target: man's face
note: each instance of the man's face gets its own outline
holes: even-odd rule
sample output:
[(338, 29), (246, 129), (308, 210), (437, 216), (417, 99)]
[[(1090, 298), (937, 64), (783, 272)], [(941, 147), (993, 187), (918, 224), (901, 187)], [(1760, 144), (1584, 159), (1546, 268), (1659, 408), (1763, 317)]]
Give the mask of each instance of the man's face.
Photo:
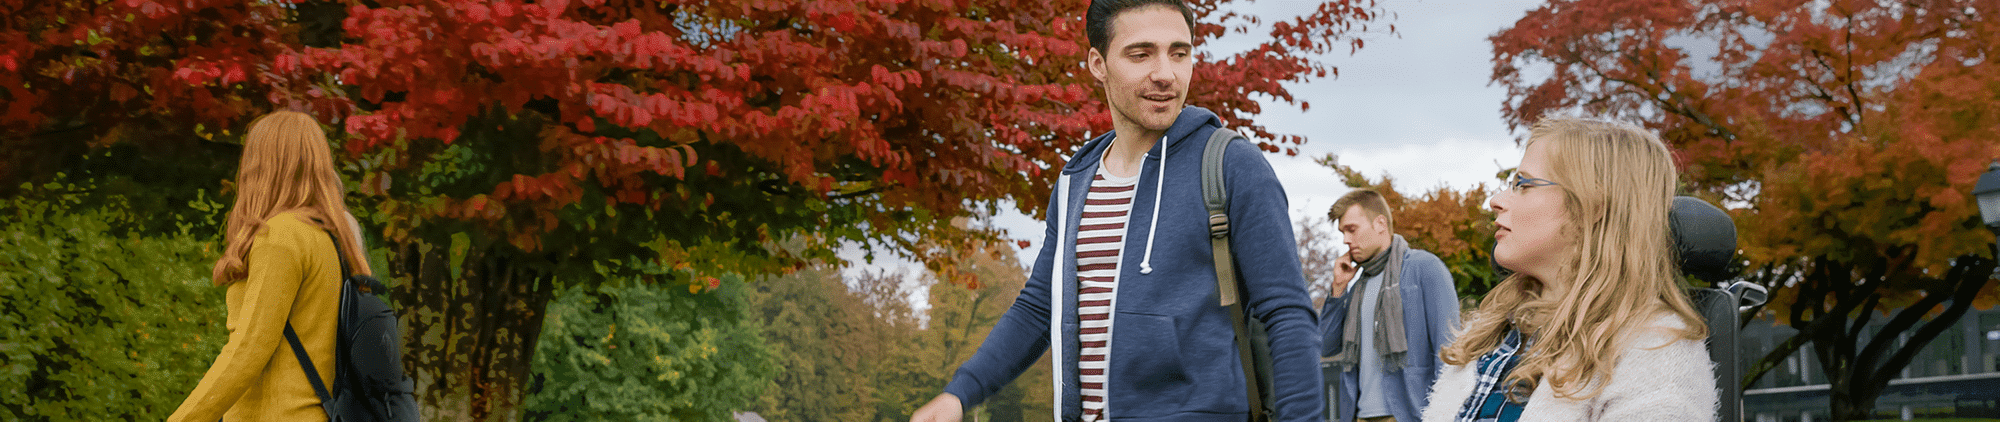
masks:
[(1183, 106), (1195, 61), (1192, 56), (1191, 32), (1183, 16), (1172, 8), (1163, 6), (1143, 6), (1124, 11), (1112, 19), (1108, 51), (1091, 50), (1088, 62), (1089, 71), (1103, 84), (1116, 122), (1133, 124), (1145, 130), (1164, 131), (1172, 126)]
[(1362, 262), (1372, 258), (1386, 248), (1390, 238), (1386, 217), (1375, 216), (1358, 205), (1348, 207), (1340, 220), (1338, 228), (1343, 235), (1343, 243), (1348, 247), (1348, 253), (1354, 262)]

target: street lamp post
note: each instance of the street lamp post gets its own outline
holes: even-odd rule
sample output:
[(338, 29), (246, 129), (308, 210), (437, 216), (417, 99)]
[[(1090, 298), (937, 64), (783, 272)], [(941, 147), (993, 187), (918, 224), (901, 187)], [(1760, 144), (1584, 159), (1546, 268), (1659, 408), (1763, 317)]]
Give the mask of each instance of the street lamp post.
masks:
[[(2000, 160), (1996, 160), (1989, 166), (1989, 170), (1980, 177), (1972, 192), (1975, 197), (1980, 210), (1983, 223), (2000, 238)], [(1996, 242), (1996, 259), (2000, 259), (2000, 242)]]

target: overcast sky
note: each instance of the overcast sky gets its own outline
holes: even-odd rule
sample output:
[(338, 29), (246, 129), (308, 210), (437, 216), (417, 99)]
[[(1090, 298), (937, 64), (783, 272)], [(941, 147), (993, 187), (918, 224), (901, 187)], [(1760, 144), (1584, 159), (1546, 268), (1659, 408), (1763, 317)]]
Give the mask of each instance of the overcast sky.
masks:
[[(1321, 60), (1338, 67), (1340, 76), (1290, 86), (1293, 94), (1312, 103), (1310, 112), (1282, 105), (1267, 105), (1258, 120), (1276, 133), (1305, 135), (1308, 139), (1297, 158), (1276, 154), (1266, 155), (1286, 187), (1294, 219), (1325, 215), (1332, 202), (1347, 191), (1330, 170), (1313, 162), (1312, 158), (1336, 153), (1342, 162), (1372, 177), (1391, 175), (1403, 189), (1425, 189), (1445, 185), (1461, 188), (1491, 182), (1497, 170), (1516, 164), (1521, 155), (1499, 113), (1505, 90), (1489, 84), (1492, 52), (1487, 37), (1512, 24), (1541, 1), (1511, 0), (1383, 0), (1380, 5), (1393, 15), (1397, 34), (1388, 34), (1385, 29), (1366, 35), (1366, 47), (1350, 56), (1344, 47)], [(1042, 222), (1014, 212), (995, 217), (993, 223), (1032, 245), (1018, 252), (1025, 268), (1041, 246)], [(1259, 0), (1240, 7), (1238, 12), (1261, 16), (1265, 24), (1289, 19), (1317, 7), (1318, 1)], [(1203, 47), (1218, 56), (1245, 49), (1257, 41), (1240, 35), (1208, 43)], [(859, 264), (848, 271), (874, 271), (887, 266), (908, 264), (878, 259), (875, 264)]]

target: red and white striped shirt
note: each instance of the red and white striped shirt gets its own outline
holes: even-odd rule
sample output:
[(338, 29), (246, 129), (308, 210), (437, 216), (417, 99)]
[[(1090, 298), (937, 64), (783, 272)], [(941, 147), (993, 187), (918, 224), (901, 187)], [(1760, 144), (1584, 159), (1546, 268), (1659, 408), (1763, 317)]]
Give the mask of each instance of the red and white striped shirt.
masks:
[(1086, 197), (1075, 245), (1078, 294), (1077, 311), (1079, 326), (1079, 376), (1082, 411), (1085, 422), (1109, 419), (1105, 413), (1112, 324), (1119, 264), (1129, 215), (1134, 201), (1138, 176), (1116, 177), (1101, 169), (1093, 180)]

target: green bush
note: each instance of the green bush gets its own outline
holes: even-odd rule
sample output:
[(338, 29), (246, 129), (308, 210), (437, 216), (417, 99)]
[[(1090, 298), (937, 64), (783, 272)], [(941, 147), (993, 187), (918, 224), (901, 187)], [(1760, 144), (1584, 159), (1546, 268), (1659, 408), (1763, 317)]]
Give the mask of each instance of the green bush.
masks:
[(697, 293), (671, 286), (608, 282), (596, 287), (567, 289), (551, 303), (532, 363), (533, 374), (527, 406), (528, 420), (569, 421), (625, 420), (630, 421), (664, 421), (729, 420), (730, 412), (745, 409), (766, 388), (777, 369), (761, 334), (743, 318), (742, 281), (732, 280), (721, 283), (721, 289)]
[(0, 390), (0, 420), (161, 420), (170, 414), (194, 387), (226, 341), (224, 290), (212, 287), (208, 275), (216, 253), (212, 236), (191, 235), (186, 225), (176, 234), (148, 235), (115, 227), (136, 217), (130, 207), (84, 206), (75, 195), (51, 195), (41, 198), (22, 197), (0, 200)]

